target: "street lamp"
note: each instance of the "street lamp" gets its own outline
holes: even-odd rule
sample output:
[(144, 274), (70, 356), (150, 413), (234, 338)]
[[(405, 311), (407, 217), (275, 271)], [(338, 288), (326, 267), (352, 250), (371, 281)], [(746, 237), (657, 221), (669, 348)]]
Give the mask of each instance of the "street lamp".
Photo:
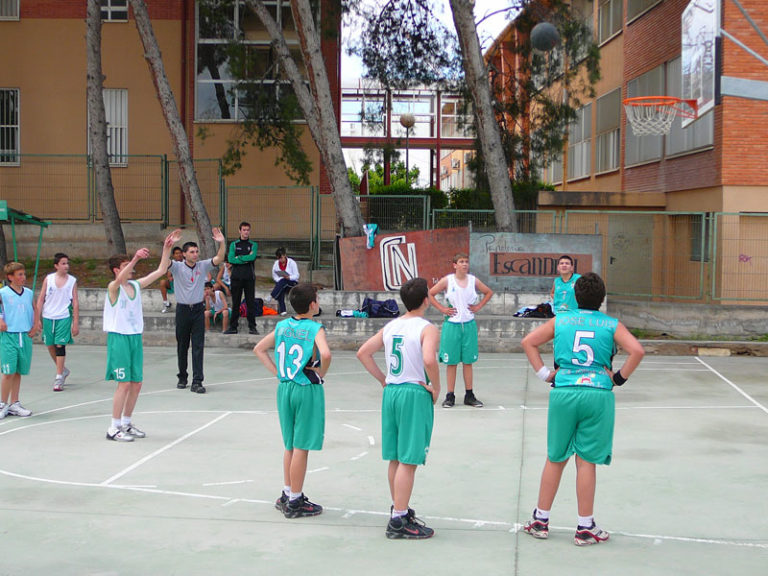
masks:
[(410, 129), (414, 126), (415, 122), (415, 116), (410, 113), (400, 114), (400, 123), (406, 130), (406, 186), (409, 187), (409, 135)]

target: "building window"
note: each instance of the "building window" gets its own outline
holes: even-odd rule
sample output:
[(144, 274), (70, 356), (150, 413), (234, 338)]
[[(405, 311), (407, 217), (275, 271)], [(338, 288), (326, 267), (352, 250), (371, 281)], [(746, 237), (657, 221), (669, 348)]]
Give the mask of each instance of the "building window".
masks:
[(709, 262), (710, 240), (710, 230), (712, 226), (713, 216), (712, 212), (703, 214), (692, 214), (690, 218), (691, 227), (690, 242), (691, 261), (700, 262)]
[(19, 0), (0, 0), (0, 20), (19, 20)]
[(20, 143), (19, 108), (20, 93), (18, 89), (0, 89), (0, 164), (19, 164)]
[(101, 20), (107, 22), (127, 22), (128, 18), (128, 13), (127, 0), (100, 0), (101, 8)]
[(601, 0), (598, 10), (599, 43), (601, 44), (622, 30), (622, 14), (623, 0)]
[[(248, 115), (249, 107), (258, 108), (260, 113), (269, 114), (269, 110), (261, 105), (280, 101), (293, 91), (285, 78), (268, 33), (258, 17), (251, 11), (244, 0), (219, 0), (215, 2), (197, 3), (197, 43), (196, 120), (244, 120)], [(294, 60), (302, 74), (306, 76), (297, 35), (291, 13), (290, 0), (263, 0), (264, 5), (281, 28)], [(240, 82), (239, 78), (251, 78), (253, 82)]]
[(110, 164), (114, 166), (128, 165), (128, 89), (103, 89), (103, 95), (107, 125), (107, 146)]
[[(665, 156), (674, 155), (712, 146), (714, 142), (714, 111), (710, 110), (685, 128), (682, 127), (682, 120), (678, 115), (674, 120), (669, 133), (666, 137), (665, 146)], [(678, 97), (682, 96), (681, 73), (681, 58), (677, 58), (668, 62), (666, 66), (666, 95)]]
[(630, 20), (643, 12), (647, 10), (651, 7), (661, 2), (661, 0), (628, 0), (627, 7), (627, 19)]
[(596, 112), (596, 172), (599, 173), (619, 169), (621, 108), (621, 89), (619, 88), (597, 99)]
[[(628, 124), (625, 134), (625, 162), (627, 166), (661, 159), (662, 154), (663, 136), (635, 136), (631, 128)], [(664, 67), (661, 65), (627, 83), (627, 97), (654, 96), (664, 95)]]
[(591, 167), (591, 155), (590, 151), (591, 143), (591, 103), (576, 111), (577, 116), (575, 121), (570, 125), (569, 132), (568, 157), (568, 179), (575, 179), (589, 176)]

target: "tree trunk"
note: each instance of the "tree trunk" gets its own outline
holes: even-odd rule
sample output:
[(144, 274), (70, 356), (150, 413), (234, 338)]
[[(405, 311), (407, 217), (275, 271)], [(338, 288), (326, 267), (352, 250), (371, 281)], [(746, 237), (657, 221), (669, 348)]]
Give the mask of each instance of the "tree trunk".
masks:
[(161, 55), (144, 0), (129, 0), (148, 63), (165, 120), (168, 127), (179, 168), (179, 177), (184, 197), (189, 207), (196, 230), (201, 254), (205, 258), (212, 257), (216, 252), (216, 246), (212, 236), (211, 224), (196, 177), (188, 139), (171, 87), (166, 75)]
[(461, 49), (466, 80), (475, 109), (477, 133), (484, 159), (492, 199), (494, 206), (496, 223), (498, 231), (517, 232), (517, 225), (510, 176), (502, 146), (499, 125), (493, 108), (490, 83), (481, 50), (473, 13), (474, 2), (470, 0), (449, 0)]
[(7, 262), (7, 249), (5, 237), (4, 229), (2, 224), (0, 224), (0, 271), (4, 267)]
[(88, 132), (96, 187), (108, 246), (110, 254), (126, 252), (125, 240), (115, 199), (107, 148), (107, 127), (103, 94), (103, 79), (101, 57), (101, 25), (100, 2), (96, 0), (87, 0), (87, 104), (89, 119)]
[(323, 164), (327, 171), (332, 190), (338, 219), (342, 224), (344, 236), (363, 236), (363, 221), (359, 206), (349, 181), (325, 63), (322, 56), (319, 33), (316, 28), (309, 0), (291, 0), (291, 8), (307, 72), (309, 89), (290, 53), (282, 31), (261, 0), (247, 0), (247, 4), (253, 9), (267, 30), (282, 66), (300, 105), (312, 137), (319, 150)]

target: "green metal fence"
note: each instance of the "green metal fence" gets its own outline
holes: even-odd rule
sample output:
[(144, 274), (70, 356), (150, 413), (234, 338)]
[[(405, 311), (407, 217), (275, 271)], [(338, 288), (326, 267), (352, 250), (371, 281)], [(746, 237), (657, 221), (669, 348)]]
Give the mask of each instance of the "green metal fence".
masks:
[(379, 232), (399, 232), (415, 230), (425, 230), (429, 228), (430, 205), (430, 198), (426, 195), (367, 195), (358, 197), (363, 218), (366, 223), (374, 223), (378, 225)]
[[(472, 231), (483, 232), (496, 231), (495, 210), (470, 210), (448, 209), (436, 209), (432, 211), (431, 228), (444, 228), (469, 227)], [(519, 233), (557, 233), (558, 217), (557, 212), (553, 210), (519, 210), (515, 212)]]
[(711, 292), (713, 300), (731, 304), (738, 303), (749, 304), (768, 300), (766, 293), (768, 289), (768, 213), (716, 213), (708, 217), (712, 225), (711, 232), (706, 241), (712, 245), (712, 259), (714, 271), (711, 275)]

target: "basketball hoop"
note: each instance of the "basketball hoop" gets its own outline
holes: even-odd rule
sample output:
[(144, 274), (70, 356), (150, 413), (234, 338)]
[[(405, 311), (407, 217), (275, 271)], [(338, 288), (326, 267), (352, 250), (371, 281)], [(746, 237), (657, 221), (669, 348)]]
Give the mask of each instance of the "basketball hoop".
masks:
[(695, 119), (697, 115), (697, 101), (668, 96), (646, 96), (629, 98), (623, 100), (627, 118), (632, 127), (635, 136), (656, 135), (665, 135), (669, 133), (672, 124), (676, 116)]

